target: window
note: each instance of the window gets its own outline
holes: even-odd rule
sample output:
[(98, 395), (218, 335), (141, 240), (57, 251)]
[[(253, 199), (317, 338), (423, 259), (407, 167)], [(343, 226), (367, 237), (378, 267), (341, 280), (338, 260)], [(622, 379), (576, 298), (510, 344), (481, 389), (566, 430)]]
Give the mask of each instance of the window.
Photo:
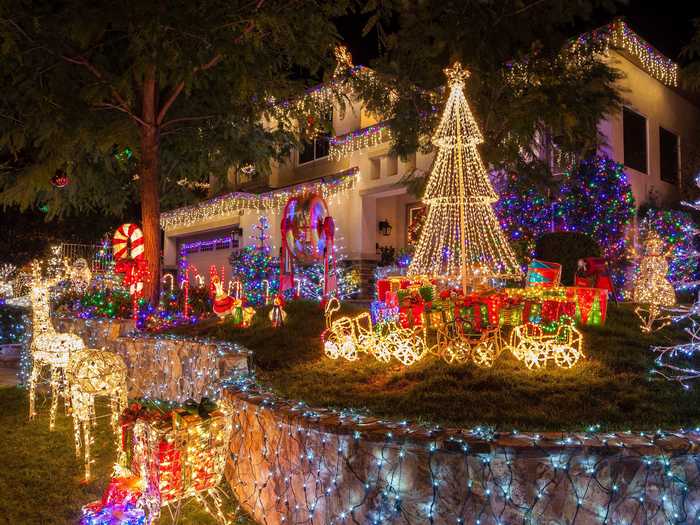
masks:
[[(331, 134), (327, 132), (319, 133), (313, 140), (305, 142), (304, 147), (299, 152), (298, 161), (299, 165), (326, 157), (329, 155), (330, 141)], [(326, 117), (326, 124), (325, 128), (328, 129), (331, 127), (332, 119), (332, 113)]]
[(661, 180), (672, 184), (677, 184), (679, 177), (679, 139), (677, 135), (663, 128), (659, 128), (660, 152), (660, 176)]
[(623, 108), (623, 131), (624, 165), (643, 173), (647, 173), (647, 143), (646, 118), (638, 114), (627, 108)]

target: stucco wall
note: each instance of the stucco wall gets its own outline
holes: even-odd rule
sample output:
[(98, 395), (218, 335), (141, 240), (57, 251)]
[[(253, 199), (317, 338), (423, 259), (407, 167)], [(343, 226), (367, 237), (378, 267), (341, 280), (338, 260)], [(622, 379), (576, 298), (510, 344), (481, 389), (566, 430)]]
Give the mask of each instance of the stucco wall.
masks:
[(392, 424), (365, 417), (311, 409), (302, 404), (288, 403), (248, 386), (243, 389), (227, 389), (224, 395), (234, 403), (234, 435), (225, 475), (240, 505), (259, 523), (267, 525), (300, 524), (449, 524), (470, 523), (489, 524), (540, 523), (554, 524), (691, 523), (700, 518), (699, 437), (696, 433), (662, 434), (603, 433), (579, 434), (492, 434), (481, 430), (427, 429), (407, 424)]
[[(678, 198), (678, 186), (662, 181), (660, 177), (660, 163), (659, 130), (660, 126), (680, 136), (681, 170), (688, 159), (691, 149), (700, 146), (700, 109), (674, 90), (658, 81), (618, 53), (612, 51), (609, 56), (610, 64), (624, 75), (618, 83), (627, 106), (647, 119), (647, 157), (648, 169), (646, 174), (628, 167), (624, 168), (629, 175), (635, 199), (638, 205), (647, 201), (650, 189), (658, 192), (662, 204), (669, 203)], [(607, 144), (602, 150), (616, 161), (624, 164), (622, 111), (618, 111), (600, 123), (599, 129), (606, 138)]]

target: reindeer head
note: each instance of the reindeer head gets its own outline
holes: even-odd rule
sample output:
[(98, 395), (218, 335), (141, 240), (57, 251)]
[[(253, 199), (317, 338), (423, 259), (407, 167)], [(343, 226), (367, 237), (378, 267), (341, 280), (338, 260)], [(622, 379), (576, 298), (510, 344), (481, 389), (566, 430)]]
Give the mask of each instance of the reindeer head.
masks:
[(50, 293), (50, 289), (63, 279), (65, 279), (66, 273), (68, 267), (66, 261), (63, 261), (63, 269), (58, 275), (51, 277), (44, 277), (41, 262), (35, 259), (31, 264), (32, 272), (32, 283), (30, 294), (30, 298), (32, 305), (35, 318), (39, 318), (43, 319), (44, 316), (48, 316)]

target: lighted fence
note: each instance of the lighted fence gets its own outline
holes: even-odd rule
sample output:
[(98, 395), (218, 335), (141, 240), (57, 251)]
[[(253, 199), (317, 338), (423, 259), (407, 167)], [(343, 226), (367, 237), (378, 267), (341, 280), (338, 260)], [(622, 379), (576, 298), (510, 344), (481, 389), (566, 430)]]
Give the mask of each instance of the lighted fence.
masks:
[(293, 523), (319, 524), (453, 524), (574, 523), (579, 524), (660, 523), (693, 523), (700, 517), (700, 433), (670, 433), (494, 434), (484, 431), (436, 430), (325, 411), (312, 411), (259, 392), (247, 384), (226, 392), (234, 405), (234, 431), (226, 476), (239, 503), (259, 523), (278, 525)]
[(67, 260), (70, 263), (74, 263), (76, 260), (81, 258), (86, 260), (93, 271), (105, 271), (112, 258), (111, 251), (107, 250), (102, 254), (102, 246), (90, 244), (62, 243), (60, 246), (60, 257)]

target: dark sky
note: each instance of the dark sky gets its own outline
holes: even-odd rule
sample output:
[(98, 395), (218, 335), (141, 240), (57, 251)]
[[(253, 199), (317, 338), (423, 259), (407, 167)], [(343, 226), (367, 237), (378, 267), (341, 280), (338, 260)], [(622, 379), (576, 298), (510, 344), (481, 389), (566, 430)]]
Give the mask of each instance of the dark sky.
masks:
[[(634, 30), (660, 51), (674, 60), (679, 60), (679, 54), (684, 45), (688, 43), (694, 31), (692, 20), (700, 17), (700, 0), (628, 0), (625, 4), (621, 3), (614, 14), (606, 10), (595, 13), (592, 19), (581, 23), (580, 27), (572, 28), (572, 36), (589, 29), (601, 26), (618, 16), (623, 16)], [(373, 33), (362, 39), (361, 32), (367, 17), (360, 15), (342, 18), (338, 24), (343, 38), (352, 51), (354, 64), (368, 64), (378, 55), (376, 34)]]

